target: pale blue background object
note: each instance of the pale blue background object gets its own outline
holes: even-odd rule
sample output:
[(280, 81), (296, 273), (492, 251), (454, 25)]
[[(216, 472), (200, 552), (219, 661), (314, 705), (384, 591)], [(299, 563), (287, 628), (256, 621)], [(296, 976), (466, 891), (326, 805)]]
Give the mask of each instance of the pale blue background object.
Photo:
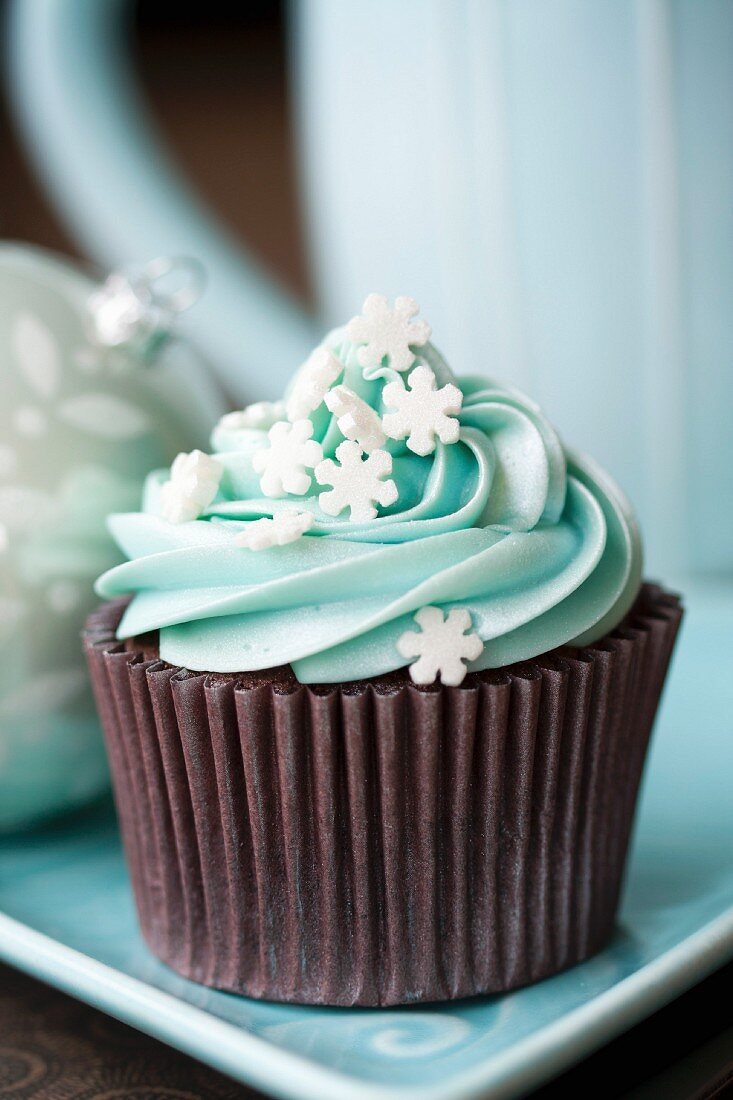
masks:
[[(325, 323), (344, 322), (370, 290), (416, 295), (434, 328), (437, 342), (459, 373), (479, 370), (514, 382), (536, 396), (571, 445), (590, 451), (625, 487), (640, 511), (652, 572), (670, 578), (690, 569), (728, 575), (733, 567), (733, 216), (733, 5), (723, 0), (463, 0), (294, 0), (290, 12), (299, 143), (313, 265)], [(21, 127), (53, 201), (88, 252), (107, 266), (160, 251), (199, 254), (211, 272), (211, 292), (189, 326), (237, 397), (274, 396), (316, 336), (314, 323), (249, 259), (237, 251), (168, 163), (147, 120), (130, 75), (123, 32), (128, 6), (120, 0), (18, 0), (11, 12), (10, 79)]]
[(617, 477), (639, 509), (653, 570), (665, 573), (690, 567), (730, 573), (733, 562), (733, 322), (733, 6), (723, 0), (503, 0), (407, 0), (401, 4), (303, 0), (295, 39), (301, 145), (318, 283), (329, 321), (348, 314), (365, 290), (377, 285), (389, 294), (408, 286), (435, 327), (436, 341), (458, 372), (477, 370), (508, 378), (535, 397), (572, 445), (590, 452)]
[(321, 1100), (461, 1100), (515, 1096), (546, 1079), (656, 1009), (733, 955), (733, 803), (731, 799), (733, 680), (721, 667), (720, 655), (727, 643), (733, 600), (718, 590), (692, 595), (654, 743), (618, 931), (608, 948), (586, 963), (549, 980), (511, 994), (432, 1006), (381, 1010), (335, 1009), (275, 1005), (215, 992), (183, 980), (154, 959), (141, 941), (112, 813), (82, 818), (66, 829), (6, 841), (0, 871), (0, 956), (232, 1075), (278, 1096)]
[(283, 385), (308, 348), (318, 340), (311, 321), (284, 292), (270, 283), (254, 261), (245, 259), (167, 160), (149, 126), (128, 57), (128, 17), (133, 13), (130, 0), (24, 0), (11, 8), (9, 23), (9, 89), (28, 143), (52, 200), (85, 250), (106, 269), (161, 255), (192, 255), (202, 261), (208, 272), (208, 290), (194, 313), (181, 320), (179, 331), (198, 340), (237, 396), (257, 394), (274, 383)]

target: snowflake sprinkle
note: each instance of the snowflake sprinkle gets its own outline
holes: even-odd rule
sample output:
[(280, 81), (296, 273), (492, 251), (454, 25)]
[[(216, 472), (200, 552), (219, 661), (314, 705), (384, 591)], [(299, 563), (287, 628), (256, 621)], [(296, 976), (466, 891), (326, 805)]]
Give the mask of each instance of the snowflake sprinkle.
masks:
[(338, 428), (347, 439), (356, 441), (365, 452), (369, 453), (383, 446), (386, 439), (379, 416), (367, 403), (345, 385), (338, 385), (329, 391), (324, 398), (328, 408), (337, 418)]
[(381, 481), (392, 469), (392, 459), (388, 451), (376, 450), (363, 460), (360, 445), (353, 441), (345, 441), (336, 449), (336, 458), (340, 465), (329, 458), (316, 467), (315, 473), (318, 483), (333, 485), (333, 490), (319, 494), (319, 503), (322, 510), (333, 517), (339, 515), (346, 507), (350, 508), (350, 521), (355, 522), (364, 522), (374, 519), (377, 514), (376, 503), (384, 507), (394, 504), (398, 497), (397, 486), (393, 480)]
[(435, 451), (435, 435), (445, 444), (455, 443), (459, 437), (460, 426), (458, 420), (446, 414), (459, 412), (463, 399), (463, 394), (457, 386), (449, 383), (437, 390), (435, 376), (432, 370), (425, 366), (417, 366), (408, 377), (409, 392), (401, 378), (386, 384), (383, 390), (382, 397), (385, 406), (399, 410), (383, 417), (383, 427), (386, 434), (393, 439), (407, 438), (407, 447), (418, 455), (424, 456)]
[(397, 648), (402, 657), (419, 657), (410, 667), (410, 676), (415, 684), (430, 684), (440, 675), (443, 684), (456, 687), (463, 681), (467, 670), (464, 661), (477, 659), (483, 650), (483, 643), (477, 634), (471, 630), (472, 622), (470, 613), (465, 609), (453, 609), (445, 616), (440, 608), (428, 606), (419, 610), (414, 617), (421, 631), (405, 631), (397, 641)]
[(312, 479), (305, 469), (315, 467), (321, 462), (323, 455), (320, 443), (312, 439), (313, 426), (309, 419), (298, 419), (294, 423), (280, 422), (274, 424), (267, 434), (271, 446), (255, 452), (252, 458), (253, 469), (261, 475), (260, 485), (263, 493), (269, 498), (279, 498), (288, 494), (303, 495), (311, 488)]
[(244, 531), (237, 535), (234, 541), (238, 545), (256, 551), (269, 548), (276, 545), (281, 546), (295, 541), (313, 526), (314, 518), (311, 513), (300, 513), (292, 511), (283, 511), (270, 518), (265, 518), (249, 523)]
[(261, 401), (249, 405), (242, 410), (225, 414), (219, 421), (218, 427), (229, 430), (267, 430), (286, 416), (283, 402), (275, 402)]
[(288, 420), (294, 421), (307, 417), (323, 402), (326, 393), (343, 371), (343, 365), (327, 347), (321, 346), (315, 349), (298, 373), (288, 396), (286, 408)]
[(359, 348), (357, 355), (358, 362), (363, 368), (378, 369), (386, 356), (389, 360), (389, 366), (396, 371), (405, 371), (411, 367), (415, 359), (411, 346), (422, 346), (429, 340), (431, 333), (430, 325), (424, 321), (411, 321), (419, 311), (419, 305), (411, 297), (400, 297), (396, 299), (394, 309), (390, 309), (386, 296), (371, 293), (364, 302), (361, 315), (354, 318), (348, 323), (346, 331), (350, 341), (365, 345)]
[(170, 469), (170, 479), (161, 487), (160, 500), (161, 516), (172, 523), (181, 523), (197, 519), (212, 502), (216, 496), (223, 471), (220, 463), (199, 450), (188, 453), (182, 453), (177, 456)]

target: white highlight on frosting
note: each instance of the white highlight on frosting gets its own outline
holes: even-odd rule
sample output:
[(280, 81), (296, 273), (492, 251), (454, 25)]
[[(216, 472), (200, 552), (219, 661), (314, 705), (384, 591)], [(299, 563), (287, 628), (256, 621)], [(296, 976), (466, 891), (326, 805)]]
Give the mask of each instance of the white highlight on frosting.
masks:
[(383, 295), (372, 293), (365, 300), (361, 314), (350, 321), (346, 327), (347, 337), (355, 343), (365, 345), (357, 351), (357, 359), (362, 368), (378, 368), (387, 356), (391, 368), (397, 371), (407, 371), (416, 359), (410, 347), (423, 345), (430, 339), (431, 327), (425, 320), (415, 321), (411, 320), (419, 311), (419, 306), (413, 298), (402, 296), (396, 299), (394, 308), (390, 309), (387, 298)]
[(288, 544), (296, 541), (312, 527), (315, 518), (310, 512), (282, 511), (271, 518), (264, 518), (248, 523), (247, 528), (235, 537), (236, 545), (255, 551)]
[(227, 430), (268, 430), (277, 422), (283, 420), (285, 416), (285, 407), (283, 402), (260, 401), (249, 405), (243, 409), (225, 414), (218, 423), (218, 427)]
[(345, 385), (337, 385), (325, 395), (325, 403), (328, 408), (337, 418), (338, 428), (347, 439), (357, 442), (364, 452), (369, 453), (383, 446), (386, 438), (379, 415), (362, 399)]
[(337, 462), (327, 458), (314, 469), (318, 483), (334, 486), (331, 490), (319, 495), (320, 508), (329, 515), (336, 516), (349, 507), (351, 522), (366, 522), (377, 517), (376, 503), (385, 507), (397, 502), (398, 496), (397, 486), (392, 479), (382, 481), (392, 470), (392, 457), (387, 451), (376, 450), (364, 459), (360, 445), (353, 441), (344, 441), (335, 451)]
[(270, 498), (281, 498), (288, 494), (303, 495), (311, 488), (312, 479), (305, 469), (316, 467), (321, 462), (323, 455), (321, 444), (311, 438), (313, 434), (313, 425), (309, 419), (298, 419), (294, 423), (278, 422), (271, 427), (268, 433), (270, 446), (256, 451), (252, 458), (252, 465), (255, 472), (261, 475), (260, 484), (263, 493)]
[(452, 609), (446, 617), (439, 607), (428, 606), (419, 610), (414, 617), (420, 628), (419, 632), (406, 630), (397, 641), (397, 650), (405, 658), (419, 657), (410, 667), (410, 676), (415, 684), (430, 684), (439, 675), (444, 685), (457, 686), (463, 681), (467, 670), (464, 661), (477, 659), (483, 650), (483, 643), (477, 634), (471, 630), (472, 620), (469, 611), (465, 609)]
[(288, 420), (295, 421), (307, 417), (321, 405), (327, 392), (343, 371), (343, 365), (327, 347), (319, 346), (311, 354), (299, 371), (287, 399), (286, 409)]
[(171, 465), (170, 478), (161, 488), (160, 499), (161, 516), (170, 522), (176, 524), (197, 519), (214, 499), (217, 493), (223, 471), (220, 463), (199, 450), (195, 450), (189, 453), (180, 453)]
[(438, 389), (433, 371), (425, 366), (417, 366), (407, 378), (408, 390), (401, 377), (389, 383), (383, 388), (382, 399), (386, 407), (395, 408), (397, 412), (385, 414), (382, 423), (387, 436), (393, 439), (407, 438), (407, 447), (418, 455), (425, 456), (435, 451), (436, 436), (445, 444), (456, 443), (459, 437), (460, 426), (458, 420), (447, 414), (460, 412), (464, 394), (451, 382)]

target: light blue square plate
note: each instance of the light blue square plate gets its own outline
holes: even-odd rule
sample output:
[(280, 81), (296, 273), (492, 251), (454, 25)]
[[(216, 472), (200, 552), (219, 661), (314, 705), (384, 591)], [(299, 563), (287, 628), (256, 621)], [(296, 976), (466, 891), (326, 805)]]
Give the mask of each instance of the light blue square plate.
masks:
[(645, 1016), (733, 956), (733, 598), (702, 593), (691, 599), (653, 749), (623, 908), (615, 941), (602, 954), (567, 973), (509, 995), (430, 1007), (378, 1010), (338, 1010), (271, 1005), (210, 991), (179, 978), (152, 957), (139, 936), (113, 817), (107, 808), (46, 832), (5, 841), (0, 859), (0, 957), (235, 1077), (280, 1097), (316, 1100), (461, 1100), (515, 1096), (545, 1080)]

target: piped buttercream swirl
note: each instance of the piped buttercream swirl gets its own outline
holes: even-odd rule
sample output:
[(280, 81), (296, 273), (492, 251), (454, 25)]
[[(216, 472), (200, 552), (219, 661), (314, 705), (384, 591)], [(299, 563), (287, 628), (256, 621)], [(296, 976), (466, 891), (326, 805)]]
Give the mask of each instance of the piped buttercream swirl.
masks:
[[(466, 608), (484, 649), (469, 669), (496, 667), (530, 658), (563, 644), (583, 645), (599, 638), (620, 621), (637, 595), (641, 578), (641, 544), (631, 508), (613, 480), (588, 458), (567, 450), (536, 404), (513, 389), (479, 377), (455, 377), (435, 347), (417, 347), (411, 369), (428, 366), (438, 386), (457, 385), (463, 396), (456, 442), (439, 442), (427, 456), (412, 453), (405, 440), (386, 439), (398, 499), (365, 523), (327, 514), (318, 504), (324, 489), (312, 476), (310, 491), (274, 500), (264, 495), (252, 458), (268, 444), (267, 428), (240, 427), (248, 418), (225, 418), (212, 434), (212, 457), (222, 470), (217, 494), (196, 519), (174, 525), (161, 517), (161, 493), (170, 473), (157, 471), (148, 478), (141, 512), (112, 515), (109, 527), (128, 561), (104, 574), (96, 585), (100, 596), (134, 595), (117, 632), (120, 639), (158, 629), (162, 659), (195, 670), (238, 672), (290, 664), (301, 683), (346, 681), (379, 675), (406, 665), (397, 644), (421, 607)], [(388, 356), (379, 370), (362, 368), (358, 348), (340, 328), (323, 342), (342, 369), (328, 376), (328, 386), (345, 386), (382, 419), (384, 385), (411, 377), (390, 368)], [(256, 553), (243, 547), (246, 525), (293, 509), (314, 516), (303, 537)], [(324, 399), (309, 416), (324, 458), (333, 458), (346, 437)], [(297, 374), (284, 401), (299, 383)]]

